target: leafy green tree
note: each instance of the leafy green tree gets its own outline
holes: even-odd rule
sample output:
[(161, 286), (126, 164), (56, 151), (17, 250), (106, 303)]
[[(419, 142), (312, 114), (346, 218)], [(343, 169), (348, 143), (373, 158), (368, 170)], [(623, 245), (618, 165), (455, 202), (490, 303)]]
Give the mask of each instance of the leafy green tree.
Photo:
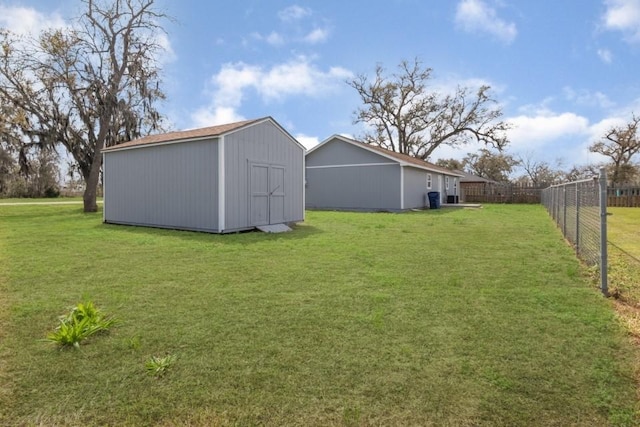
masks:
[(429, 88), (428, 84), (432, 77), (432, 69), (423, 67), (420, 60), (416, 59), (412, 62), (404, 61), (400, 63), (398, 72), (387, 75), (381, 64), (376, 67), (375, 76), (371, 81), (367, 75), (362, 74), (347, 83), (359, 93), (363, 106), (355, 110), (355, 123), (364, 123), (373, 130), (364, 136), (364, 141), (393, 151), (417, 157), (425, 160), (441, 145), (459, 147), (474, 141), (478, 141), (501, 151), (508, 143), (506, 132), (511, 125), (501, 120), (502, 110), (490, 94), (490, 86), (484, 85), (475, 91), (469, 88), (458, 86), (454, 94), (443, 94)]
[(80, 0), (83, 11), (70, 28), (45, 31), (36, 36), (22, 37), (0, 29), (0, 105), (11, 105), (12, 113), (0, 127), (3, 137), (17, 138), (24, 147), (64, 146), (77, 164), (86, 184), (83, 200), (85, 213), (97, 211), (96, 197), (102, 163), (101, 149), (145, 135), (161, 127), (161, 117), (155, 105), (165, 97), (159, 87), (160, 81), (158, 55), (162, 49), (159, 36), (164, 32), (160, 24), (167, 16), (154, 7), (154, 0)]

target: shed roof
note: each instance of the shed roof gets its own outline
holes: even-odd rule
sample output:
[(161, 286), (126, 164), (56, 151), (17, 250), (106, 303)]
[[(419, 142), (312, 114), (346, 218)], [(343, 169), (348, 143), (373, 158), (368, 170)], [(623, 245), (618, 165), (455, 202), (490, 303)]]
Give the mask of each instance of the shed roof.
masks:
[(150, 135), (137, 139), (103, 149), (103, 152), (113, 151), (130, 148), (156, 144), (182, 142), (214, 137), (218, 137), (251, 125), (264, 121), (269, 120), (277, 124), (271, 117), (264, 117), (258, 119), (248, 120), (213, 126), (181, 131), (176, 131), (160, 134)]
[(431, 171), (454, 176), (463, 176), (460, 172), (441, 167), (426, 161), (405, 154), (399, 153), (377, 146), (376, 146), (359, 141), (340, 135), (333, 135), (315, 147), (311, 148), (307, 154), (309, 154), (326, 143), (334, 139), (339, 139), (343, 141), (367, 150), (372, 151), (383, 156), (399, 162), (404, 166), (412, 166)]

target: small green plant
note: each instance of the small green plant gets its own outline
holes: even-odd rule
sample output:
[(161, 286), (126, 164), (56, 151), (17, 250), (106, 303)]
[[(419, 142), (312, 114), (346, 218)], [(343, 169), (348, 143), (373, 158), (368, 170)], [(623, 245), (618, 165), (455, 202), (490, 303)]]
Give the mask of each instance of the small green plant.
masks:
[(167, 355), (165, 356), (153, 356), (145, 362), (145, 366), (148, 373), (157, 377), (163, 376), (172, 365), (173, 365), (177, 358), (175, 355)]
[(135, 351), (139, 350), (141, 346), (141, 342), (140, 337), (136, 336), (135, 336), (126, 340), (126, 344), (129, 349)]
[(54, 331), (47, 335), (47, 340), (65, 346), (72, 346), (79, 349), (80, 342), (88, 337), (100, 332), (107, 331), (115, 322), (114, 318), (104, 316), (100, 310), (96, 308), (92, 301), (77, 304), (68, 314), (60, 316), (59, 320), (59, 324)]

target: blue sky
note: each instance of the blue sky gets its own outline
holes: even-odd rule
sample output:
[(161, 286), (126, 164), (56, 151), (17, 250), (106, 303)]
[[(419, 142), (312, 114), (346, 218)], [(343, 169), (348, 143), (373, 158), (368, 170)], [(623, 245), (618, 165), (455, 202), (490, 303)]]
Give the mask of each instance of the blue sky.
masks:
[[(236, 0), (232, 1), (158, 0), (158, 5), (177, 20), (166, 24), (165, 88), (168, 98), (163, 110), (175, 128), (184, 129), (271, 115), (308, 148), (335, 133), (358, 137), (365, 129), (353, 123), (353, 111), (360, 105), (357, 93), (344, 82), (357, 74), (372, 74), (378, 62), (392, 72), (401, 60), (417, 58), (434, 70), (433, 89), (445, 92), (459, 84), (472, 87), (488, 83), (503, 109), (505, 119), (513, 124), (509, 153), (551, 162), (560, 159), (564, 167), (603, 160), (586, 148), (610, 127), (627, 121), (633, 112), (640, 114), (640, 0), (400, 0), (374, 1)], [(78, 10), (79, 2), (68, 0), (0, 0), (0, 26), (20, 31), (34, 31), (50, 25), (61, 25)], [(441, 147), (430, 159), (461, 157), (480, 148), (472, 145), (456, 150)]]

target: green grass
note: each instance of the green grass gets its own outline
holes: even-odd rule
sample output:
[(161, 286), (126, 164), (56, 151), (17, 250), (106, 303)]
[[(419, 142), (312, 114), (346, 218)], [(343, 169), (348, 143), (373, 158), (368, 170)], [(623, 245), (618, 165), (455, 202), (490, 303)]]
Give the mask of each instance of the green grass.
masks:
[[(612, 302), (601, 297), (541, 206), (491, 205), (479, 210), (444, 210), (398, 214), (308, 212), (306, 221), (288, 234), (243, 233), (224, 236), (101, 224), (101, 214), (82, 214), (78, 206), (0, 206), (0, 425), (541, 425), (635, 425), (637, 405), (632, 363), (635, 353), (613, 313)], [(42, 341), (62, 311), (86, 298), (119, 320), (108, 334), (69, 351)], [(152, 356), (172, 354), (177, 360), (161, 378), (147, 374), (145, 364)]]
[(640, 259), (640, 208), (630, 208), (610, 207), (606, 209), (610, 215), (608, 217), (608, 240), (634, 257)]
[(607, 219), (608, 231), (609, 274), (610, 288), (619, 292), (621, 298), (632, 305), (640, 305), (640, 208), (608, 207), (609, 215)]

